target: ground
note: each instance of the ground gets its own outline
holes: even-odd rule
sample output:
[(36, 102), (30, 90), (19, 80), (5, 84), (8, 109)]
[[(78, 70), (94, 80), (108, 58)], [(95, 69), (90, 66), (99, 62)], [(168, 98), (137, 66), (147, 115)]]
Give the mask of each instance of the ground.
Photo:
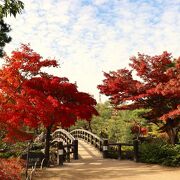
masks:
[(164, 167), (157, 165), (151, 165), (142, 163), (138, 163), (131, 161), (122, 160), (108, 159), (102, 159), (101, 154), (97, 151), (93, 149), (90, 145), (86, 145), (83, 141), (79, 141), (79, 152), (80, 156), (79, 160), (73, 160), (69, 163), (65, 163), (64, 166), (60, 167), (47, 168), (42, 171), (38, 171), (35, 176), (34, 180), (101, 180), (157, 180), (180, 180), (180, 168), (172, 168)]

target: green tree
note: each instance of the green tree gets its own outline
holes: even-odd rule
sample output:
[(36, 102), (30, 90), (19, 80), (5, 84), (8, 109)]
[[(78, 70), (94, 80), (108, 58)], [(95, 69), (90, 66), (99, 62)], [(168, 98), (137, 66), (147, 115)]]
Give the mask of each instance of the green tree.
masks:
[(0, 57), (3, 57), (3, 49), (6, 44), (10, 42), (12, 38), (7, 34), (11, 31), (10, 25), (4, 22), (4, 18), (8, 16), (9, 15), (13, 15), (14, 17), (23, 10), (24, 6), (23, 2), (18, 0), (3, 0), (2, 3), (1, 5), (0, 3)]
[(132, 136), (133, 137), (131, 133), (131, 125), (130, 120), (131, 116), (131, 112), (126, 111), (119, 111), (112, 115), (112, 116), (110, 120), (109, 119), (108, 132), (108, 138), (110, 141), (117, 142), (126, 142), (132, 140)]
[(108, 132), (109, 120), (110, 120), (113, 113), (113, 109), (110, 104), (109, 102), (104, 102), (106, 103), (101, 103), (96, 106), (96, 108), (99, 114), (99, 116), (94, 116), (91, 121), (91, 126), (92, 132), (103, 138), (107, 138), (108, 136)]
[(104, 138), (108, 138), (109, 141), (114, 142), (127, 142), (133, 139), (135, 137), (134, 136), (131, 132), (131, 127), (136, 123), (140, 124), (143, 128), (148, 126), (148, 130), (150, 125), (147, 124), (147, 120), (146, 120), (142, 117), (141, 116), (143, 113), (149, 111), (144, 109), (143, 109), (123, 111), (118, 111), (114, 109), (112, 105), (108, 102), (104, 102), (106, 103), (100, 103), (96, 105), (96, 110), (98, 111), (99, 115), (100, 116), (94, 116), (90, 122), (90, 128), (88, 123), (82, 120), (77, 122), (71, 129), (82, 128), (87, 130), (91, 130), (94, 134), (96, 134), (100, 137)]

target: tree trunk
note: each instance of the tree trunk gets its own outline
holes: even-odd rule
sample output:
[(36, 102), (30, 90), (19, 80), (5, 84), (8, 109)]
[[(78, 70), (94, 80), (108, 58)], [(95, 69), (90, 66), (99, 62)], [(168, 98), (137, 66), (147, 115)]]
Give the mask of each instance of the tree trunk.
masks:
[(168, 128), (168, 130), (166, 131), (169, 137), (169, 140), (170, 144), (174, 144), (178, 143), (178, 130), (175, 128)]
[(46, 132), (45, 143), (45, 164), (48, 168), (49, 164), (49, 154), (50, 146), (51, 132), (51, 127), (53, 126), (50, 126), (46, 128)]
[(91, 123), (89, 120), (88, 125), (88, 129), (91, 133), (92, 132)]
[(164, 132), (166, 132), (169, 138), (169, 142), (170, 144), (174, 144), (178, 143), (178, 133), (180, 129), (180, 120), (176, 119), (178, 120), (176, 120), (169, 118), (164, 126), (163, 125)]

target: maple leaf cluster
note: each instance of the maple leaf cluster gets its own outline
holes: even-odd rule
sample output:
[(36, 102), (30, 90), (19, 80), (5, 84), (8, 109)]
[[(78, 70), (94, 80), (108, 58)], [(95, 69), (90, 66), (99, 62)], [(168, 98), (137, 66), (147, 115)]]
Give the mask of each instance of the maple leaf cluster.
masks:
[(134, 124), (131, 128), (131, 133), (134, 134), (138, 135), (142, 135), (142, 136), (147, 134), (148, 130), (146, 127), (143, 127), (138, 124)]
[(110, 97), (111, 102), (115, 105), (117, 109), (126, 110), (126, 109), (131, 110), (139, 108), (146, 108), (152, 110), (144, 115), (148, 120), (155, 123), (161, 120), (166, 123), (167, 121), (169, 124), (169, 119), (173, 120), (174, 126), (178, 127), (180, 123), (180, 58), (174, 60), (170, 53), (164, 51), (161, 55), (151, 56), (145, 55), (139, 53), (137, 57), (130, 58), (131, 63), (129, 64), (132, 69), (121, 69), (116, 71), (112, 71), (108, 73), (104, 73), (105, 79), (103, 80), (103, 84), (98, 86), (100, 93), (104, 94)]
[(39, 126), (50, 127), (56, 127), (58, 124), (62, 127), (68, 127), (74, 124), (78, 118), (90, 120), (92, 116), (98, 114), (95, 109), (96, 101), (88, 94), (83, 92), (79, 92), (76, 85), (72, 83), (70, 83), (68, 79), (64, 77), (59, 77), (48, 74), (41, 70), (45, 67), (60, 67), (55, 59), (43, 59), (39, 54), (35, 52), (27, 45), (22, 45), (20, 49), (12, 52), (11, 57), (7, 56), (4, 57), (5, 63), (0, 71), (0, 125), (7, 135), (6, 140), (19, 140), (17, 139), (26, 140), (32, 138), (31, 135), (26, 132), (27, 126), (30, 128), (38, 128)]
[(5, 180), (14, 180), (14, 179), (18, 180), (22, 179), (21, 176), (22, 170), (23, 172), (23, 167), (25, 164), (26, 163), (22, 160), (14, 158), (10, 158), (8, 159), (1, 159), (0, 164), (0, 179)]

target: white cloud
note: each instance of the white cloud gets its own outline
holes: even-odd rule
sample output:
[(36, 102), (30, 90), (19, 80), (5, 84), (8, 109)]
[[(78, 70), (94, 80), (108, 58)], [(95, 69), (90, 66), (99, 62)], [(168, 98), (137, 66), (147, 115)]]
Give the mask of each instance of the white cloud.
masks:
[(94, 0), (93, 3), (95, 5), (99, 6), (104, 4), (108, 2), (108, 0)]
[[(82, 0), (63, 0), (59, 1), (51, 0), (44, 0), (40, 1), (32, 0), (24, 0), (25, 4), (25, 12), (15, 18), (8, 18), (7, 21), (11, 24), (12, 30), (11, 35), (14, 39), (10, 44), (6, 46), (6, 50), (10, 51), (18, 47), (20, 43), (30, 43), (33, 49), (40, 53), (44, 57), (55, 57), (60, 61), (61, 67), (60, 74), (69, 78), (72, 82), (77, 81), (80, 90), (88, 92), (98, 98), (97, 84), (100, 84), (103, 77), (102, 71), (106, 71), (115, 70), (119, 68), (123, 68), (128, 65), (130, 56), (135, 55), (139, 52), (151, 54), (159, 54), (166, 50), (173, 53), (174, 57), (179, 56), (180, 28), (180, 0), (173, 1), (165, 0), (155, 0), (149, 1), (139, 0), (135, 1), (125, 0), (94, 0), (90, 1)], [(59, 74), (58, 70), (49, 70), (52, 72)]]

